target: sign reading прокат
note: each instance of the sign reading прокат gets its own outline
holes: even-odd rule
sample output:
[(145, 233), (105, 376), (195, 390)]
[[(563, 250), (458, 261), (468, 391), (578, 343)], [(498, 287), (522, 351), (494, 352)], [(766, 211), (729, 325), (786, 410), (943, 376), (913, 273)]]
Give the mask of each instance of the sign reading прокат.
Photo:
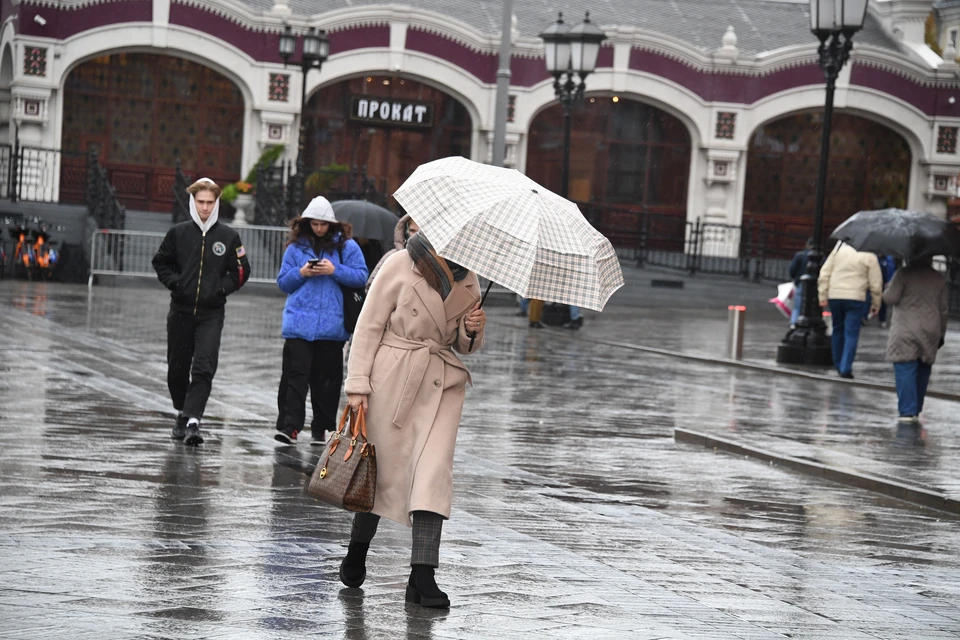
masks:
[(428, 128), (433, 126), (434, 114), (434, 105), (430, 103), (396, 99), (353, 96), (351, 100), (350, 119), (376, 125), (400, 126)]

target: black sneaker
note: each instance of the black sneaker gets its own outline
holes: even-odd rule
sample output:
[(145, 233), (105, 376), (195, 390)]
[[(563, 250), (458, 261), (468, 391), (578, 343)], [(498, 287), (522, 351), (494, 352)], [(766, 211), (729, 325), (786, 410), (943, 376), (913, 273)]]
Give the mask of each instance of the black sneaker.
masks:
[(178, 416), (175, 422), (175, 424), (172, 430), (171, 437), (178, 440), (183, 440), (186, 434), (187, 420), (188, 420), (186, 416)]
[(329, 438), (328, 435), (328, 431), (325, 430), (318, 434), (311, 433), (310, 445), (313, 446), (321, 447), (325, 446)]
[(568, 321), (562, 325), (565, 328), (575, 330), (579, 330), (583, 324), (583, 320), (582, 316), (578, 318)]
[(200, 433), (199, 423), (189, 423), (186, 427), (186, 431), (184, 440), (184, 444), (192, 446), (196, 446), (202, 444), (204, 440)]
[(534, 329), (538, 329), (545, 328), (545, 325), (540, 322), (530, 322), (529, 324), (529, 328)]
[(275, 435), (275, 440), (282, 443), (290, 445), (295, 444), (299, 431), (296, 429), (285, 429), (277, 432)]

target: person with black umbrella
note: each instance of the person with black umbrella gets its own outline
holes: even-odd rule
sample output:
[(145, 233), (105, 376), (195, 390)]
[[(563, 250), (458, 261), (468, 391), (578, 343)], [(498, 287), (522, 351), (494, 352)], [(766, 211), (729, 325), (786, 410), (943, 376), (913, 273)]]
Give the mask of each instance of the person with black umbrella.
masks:
[(884, 295), (884, 301), (895, 309), (887, 344), (886, 360), (893, 363), (898, 397), (899, 421), (916, 424), (923, 409), (925, 396), (938, 350), (944, 343), (947, 325), (948, 303), (947, 279), (933, 267), (931, 257), (914, 259), (895, 273)]

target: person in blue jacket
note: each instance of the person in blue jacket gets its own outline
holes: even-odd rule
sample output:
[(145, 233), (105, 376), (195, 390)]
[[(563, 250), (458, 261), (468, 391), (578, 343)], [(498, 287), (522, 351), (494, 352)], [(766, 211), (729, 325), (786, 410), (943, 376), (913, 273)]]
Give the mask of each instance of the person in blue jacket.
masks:
[(325, 443), (325, 431), (334, 431), (343, 377), (343, 346), (350, 336), (344, 325), (342, 285), (351, 288), (363, 288), (369, 275), (360, 246), (350, 238), (350, 224), (337, 222), (332, 206), (322, 195), (310, 202), (301, 216), (291, 221), (291, 230), (277, 280), (280, 290), (287, 294), (282, 321), (283, 350), (282, 373), (278, 394), (278, 415), (276, 440), (289, 444), (294, 443), (305, 422), (306, 395), (309, 386), (314, 417), (311, 426), (311, 445)]

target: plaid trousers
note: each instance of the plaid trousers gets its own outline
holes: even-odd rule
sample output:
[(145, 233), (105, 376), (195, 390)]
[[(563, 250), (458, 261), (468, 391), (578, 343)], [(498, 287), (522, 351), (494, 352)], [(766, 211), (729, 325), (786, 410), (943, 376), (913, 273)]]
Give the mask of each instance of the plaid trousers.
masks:
[[(439, 549), (444, 517), (438, 514), (426, 511), (414, 511), (413, 516), (411, 565), (427, 565), (435, 568), (439, 566)], [(370, 543), (377, 532), (380, 517), (371, 513), (355, 513), (351, 533), (351, 542)]]

